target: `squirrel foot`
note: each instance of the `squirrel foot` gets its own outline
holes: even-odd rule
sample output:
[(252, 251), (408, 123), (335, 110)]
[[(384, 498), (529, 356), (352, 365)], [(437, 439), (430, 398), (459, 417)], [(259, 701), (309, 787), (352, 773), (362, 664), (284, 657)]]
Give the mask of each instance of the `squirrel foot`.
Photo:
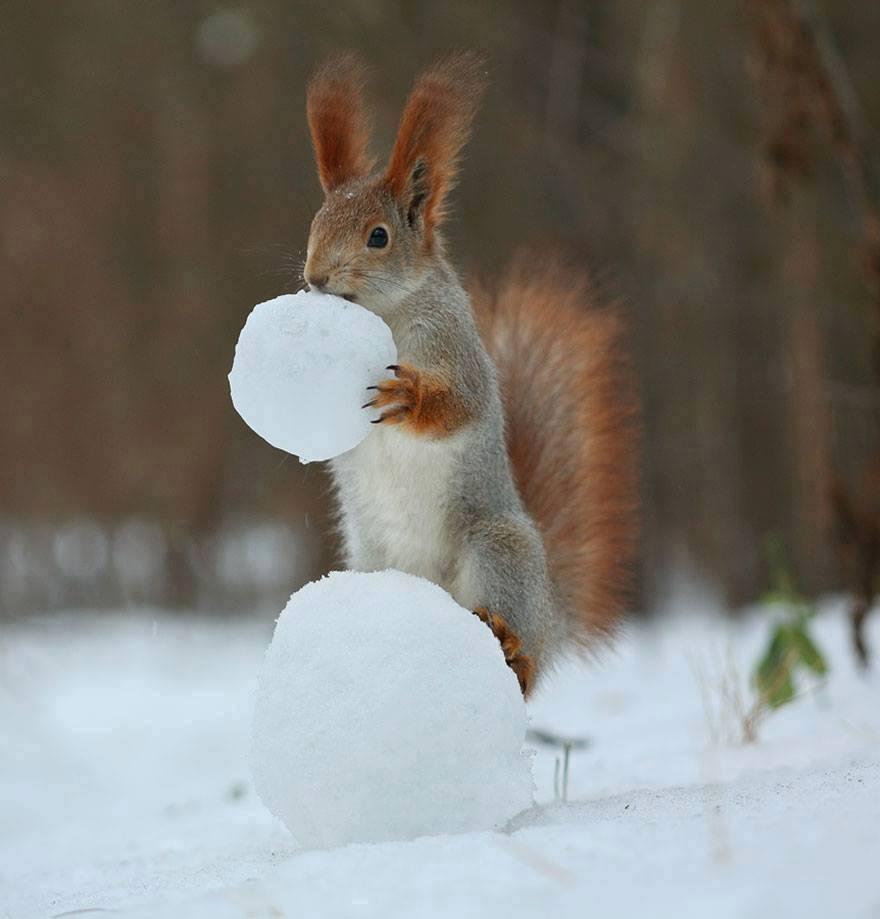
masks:
[(516, 675), (523, 695), (527, 696), (533, 683), (535, 672), (534, 664), (531, 658), (521, 652), (522, 643), (518, 636), (512, 631), (503, 617), (490, 611), (484, 607), (480, 607), (472, 611), (475, 615), (488, 625), (499, 642), (508, 665)]
[(375, 386), (368, 386), (368, 390), (378, 391), (376, 397), (366, 403), (361, 408), (386, 408), (378, 418), (373, 420), (373, 424), (385, 423), (398, 424), (403, 423), (412, 413), (417, 413), (421, 402), (422, 381), (419, 372), (410, 366), (395, 364), (385, 368), (394, 372), (395, 378), (383, 381)]

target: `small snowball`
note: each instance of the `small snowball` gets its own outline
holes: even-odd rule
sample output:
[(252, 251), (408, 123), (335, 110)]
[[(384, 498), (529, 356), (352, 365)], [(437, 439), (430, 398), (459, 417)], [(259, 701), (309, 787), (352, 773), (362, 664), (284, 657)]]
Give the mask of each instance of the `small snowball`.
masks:
[(257, 305), (249, 316), (240, 335), (229, 380), (233, 405), (249, 426), (272, 445), (298, 456), (303, 463), (332, 458), (354, 447), (370, 433), (375, 412), (360, 408), (370, 398), (366, 388), (389, 376), (386, 366), (396, 362), (397, 354), (390, 330), (382, 319), (358, 305), (337, 297), (309, 291), (284, 296)]
[(432, 582), (396, 571), (368, 573), (336, 572), (295, 592), (279, 619), (260, 677), (255, 702), (251, 757), (256, 790), (270, 811), (282, 820), (301, 845), (320, 847), (498, 828), (532, 804), (533, 786), (530, 757), (523, 750), (527, 722), (526, 709), (515, 676), (505, 663), (499, 644), (486, 625)]

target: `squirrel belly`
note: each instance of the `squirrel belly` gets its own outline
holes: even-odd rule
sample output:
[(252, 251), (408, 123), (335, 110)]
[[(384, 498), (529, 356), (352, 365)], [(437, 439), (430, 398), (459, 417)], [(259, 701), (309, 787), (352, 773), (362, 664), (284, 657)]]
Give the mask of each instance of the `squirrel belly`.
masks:
[(456, 477), (456, 467), (466, 446), (466, 435), (458, 433), (442, 440), (415, 436), (398, 427), (379, 427), (373, 434), (352, 450), (335, 459), (332, 466), (347, 566), (352, 569), (369, 571), (394, 568), (425, 578), (449, 589), (455, 570), (455, 542), (450, 519), (449, 495)]

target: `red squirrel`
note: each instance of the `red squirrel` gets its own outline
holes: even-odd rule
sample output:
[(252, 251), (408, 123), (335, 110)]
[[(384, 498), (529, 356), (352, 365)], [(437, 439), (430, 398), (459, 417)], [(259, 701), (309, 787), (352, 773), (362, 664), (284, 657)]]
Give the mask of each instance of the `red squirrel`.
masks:
[(633, 392), (621, 347), (621, 323), (611, 311), (596, 308), (585, 276), (540, 259), (518, 261), (495, 290), (465, 290), (446, 257), (441, 230), (449, 197), (484, 83), (478, 59), (465, 52), (441, 60), (419, 76), (406, 103), (388, 166), (377, 171), (368, 150), (369, 126), (364, 102), (362, 65), (350, 55), (333, 58), (310, 81), (307, 97), (308, 120), (325, 201), (311, 224), (304, 278), (309, 287), (348, 298), (380, 316), (390, 325), (400, 358), (385, 380), (365, 394), (364, 408), (380, 409), (376, 433), (331, 463), (347, 566), (357, 570), (399, 569), (437, 583), (491, 627), (526, 697), (564, 647), (591, 649), (612, 633), (622, 608), (635, 543), (636, 455)]

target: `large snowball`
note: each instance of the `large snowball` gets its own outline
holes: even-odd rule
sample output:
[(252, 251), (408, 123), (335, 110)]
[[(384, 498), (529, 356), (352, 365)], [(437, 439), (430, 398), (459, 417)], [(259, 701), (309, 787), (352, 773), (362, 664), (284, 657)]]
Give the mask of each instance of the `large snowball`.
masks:
[(377, 573), (336, 572), (295, 592), (279, 619), (260, 678), (255, 703), (251, 761), (256, 789), (269, 810), (282, 820), (302, 845), (319, 847), (497, 828), (533, 803), (530, 756), (523, 752), (527, 713), (516, 678), (505, 662), (497, 640), (480, 620), (433, 583), (395, 571)]
[(304, 463), (332, 458), (356, 446), (370, 431), (375, 412), (360, 408), (368, 399), (367, 389), (389, 375), (385, 368), (396, 361), (396, 350), (390, 330), (382, 319), (358, 305), (338, 297), (311, 292), (303, 292), (293, 295), (284, 295), (255, 306), (240, 334), (229, 378), (233, 405), (249, 426), (272, 445), (298, 456)]

